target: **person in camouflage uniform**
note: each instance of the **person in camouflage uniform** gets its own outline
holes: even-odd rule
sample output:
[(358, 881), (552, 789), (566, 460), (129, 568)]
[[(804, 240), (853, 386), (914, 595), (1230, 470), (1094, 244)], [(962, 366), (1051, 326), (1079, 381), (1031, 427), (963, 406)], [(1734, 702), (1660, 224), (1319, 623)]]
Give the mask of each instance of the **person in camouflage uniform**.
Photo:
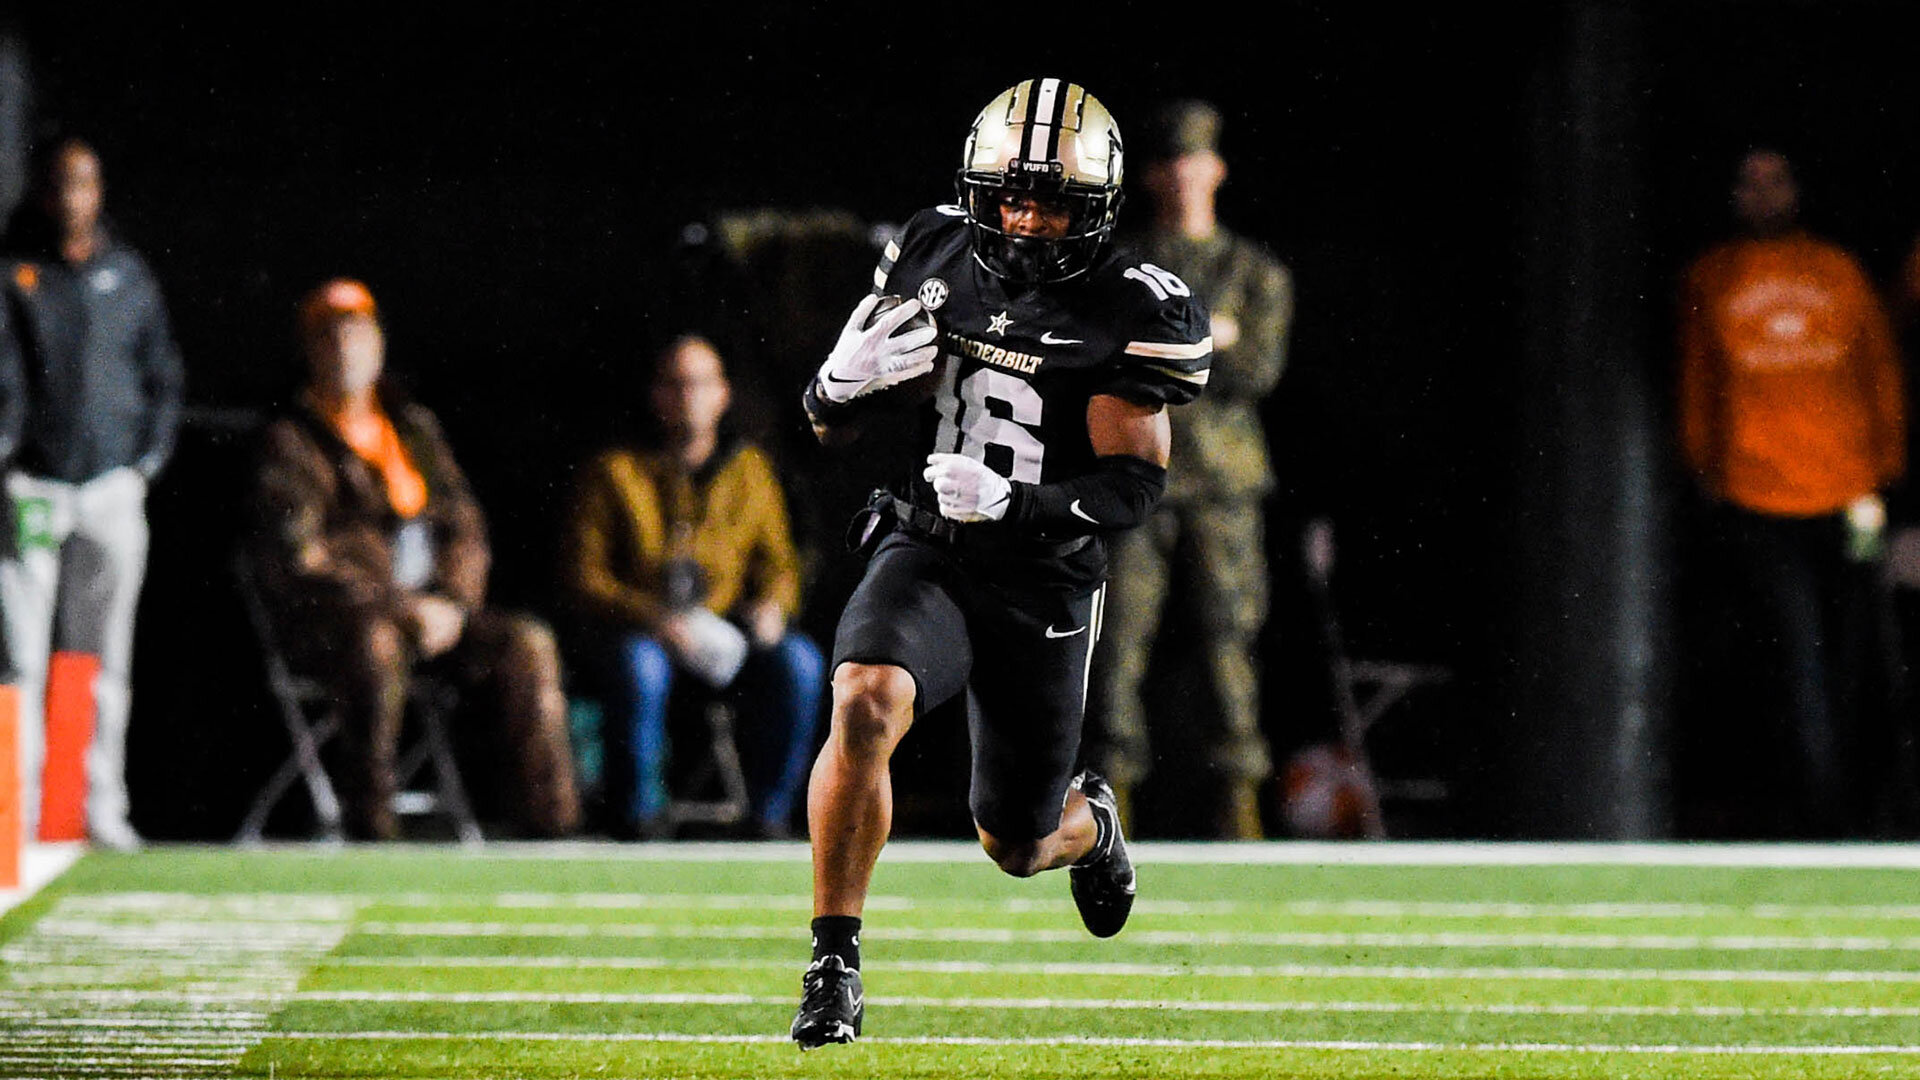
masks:
[(1191, 608), (1201, 639), (1194, 646), (1218, 705), (1218, 713), (1181, 714), (1181, 723), (1196, 723), (1218, 797), (1214, 832), (1221, 838), (1256, 839), (1262, 835), (1258, 794), (1273, 768), (1261, 727), (1254, 642), (1266, 619), (1269, 589), (1264, 530), (1264, 498), (1274, 485), (1259, 407), (1282, 373), (1294, 304), (1292, 278), (1287, 268), (1261, 244), (1224, 228), (1216, 218), (1215, 196), (1227, 173), (1218, 149), (1221, 115), (1205, 102), (1181, 101), (1162, 108), (1133, 148), (1146, 163), (1144, 183), (1155, 213), (1150, 229), (1129, 239), (1145, 260), (1180, 275), (1210, 310), (1215, 363), (1204, 395), (1174, 418), (1172, 460), (1166, 495), (1148, 522), (1112, 542), (1104, 653), (1097, 665), (1096, 695), (1106, 724), (1095, 756), (1123, 798), (1151, 769), (1152, 757), (1143, 689), (1156, 636), (1170, 600)]

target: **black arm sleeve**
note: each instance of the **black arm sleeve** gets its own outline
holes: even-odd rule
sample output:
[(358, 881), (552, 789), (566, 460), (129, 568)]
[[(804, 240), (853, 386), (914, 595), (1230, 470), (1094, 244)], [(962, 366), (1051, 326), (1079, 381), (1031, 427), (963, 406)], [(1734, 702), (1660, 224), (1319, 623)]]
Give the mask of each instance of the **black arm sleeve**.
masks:
[(1013, 483), (1007, 521), (1027, 525), (1051, 535), (1082, 535), (1128, 529), (1145, 521), (1165, 490), (1166, 469), (1131, 455), (1109, 455), (1098, 458), (1092, 471), (1063, 481), (1039, 484)]
[(807, 383), (802, 396), (802, 404), (809, 421), (818, 427), (831, 427), (854, 418), (861, 410), (853, 402), (837, 403), (821, 394), (817, 375)]

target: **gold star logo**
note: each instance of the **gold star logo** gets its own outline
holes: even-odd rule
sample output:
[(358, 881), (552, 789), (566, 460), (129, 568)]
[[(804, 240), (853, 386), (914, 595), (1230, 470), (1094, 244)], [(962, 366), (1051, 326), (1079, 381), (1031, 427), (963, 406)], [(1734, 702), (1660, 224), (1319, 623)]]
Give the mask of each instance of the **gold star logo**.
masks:
[(1000, 313), (990, 316), (987, 332), (1004, 336), (1010, 323), (1009, 313), (1005, 310)]

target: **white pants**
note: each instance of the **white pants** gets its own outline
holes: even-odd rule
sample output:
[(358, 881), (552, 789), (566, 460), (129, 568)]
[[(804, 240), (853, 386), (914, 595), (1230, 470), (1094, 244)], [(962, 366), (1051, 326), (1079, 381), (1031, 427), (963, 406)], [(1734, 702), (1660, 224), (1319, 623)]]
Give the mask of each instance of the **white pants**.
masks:
[(86, 755), (87, 798), (86, 817), (91, 831), (127, 826), (129, 806), (125, 777), (125, 748), (130, 699), (129, 679), (135, 614), (147, 557), (149, 533), (145, 517), (146, 480), (136, 469), (114, 469), (80, 485), (13, 473), (6, 475), (7, 515), (0, 525), (7, 533), (0, 562), (0, 600), (19, 681), (19, 755), (22, 822), (27, 839), (37, 836), (45, 746), (44, 703), (49, 657), (55, 649), (98, 655), (101, 666), (94, 685), (94, 733)]

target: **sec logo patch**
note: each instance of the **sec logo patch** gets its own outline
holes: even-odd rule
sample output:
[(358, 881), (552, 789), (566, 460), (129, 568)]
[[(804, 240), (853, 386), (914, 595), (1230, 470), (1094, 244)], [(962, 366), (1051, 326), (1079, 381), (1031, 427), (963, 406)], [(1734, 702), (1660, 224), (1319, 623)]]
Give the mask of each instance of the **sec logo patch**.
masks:
[(950, 288), (941, 278), (929, 278), (922, 283), (916, 296), (927, 311), (937, 310), (944, 305), (950, 294)]

